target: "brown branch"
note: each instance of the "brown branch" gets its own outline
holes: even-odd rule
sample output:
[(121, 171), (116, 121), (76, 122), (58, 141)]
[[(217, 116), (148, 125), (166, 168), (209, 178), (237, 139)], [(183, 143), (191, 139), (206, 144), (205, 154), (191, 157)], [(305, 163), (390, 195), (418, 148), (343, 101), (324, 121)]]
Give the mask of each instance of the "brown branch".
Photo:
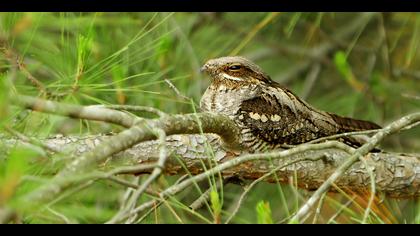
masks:
[(44, 94), (48, 94), (48, 92), (44, 84), (37, 79), (27, 70), (26, 66), (23, 61), (23, 58), (19, 58), (21, 57), (12, 49), (8, 48), (2, 48), (1, 52), (2, 51), (5, 57), (9, 62), (12, 66), (17, 68), (25, 75), (32, 85), (36, 87), (40, 92)]
[[(237, 175), (242, 178), (254, 180), (268, 173), (274, 168), (285, 164), (289, 161), (298, 158), (311, 157), (322, 153), (327, 157), (322, 160), (311, 162), (304, 161), (280, 170), (276, 173), (281, 181), (286, 183), (296, 170), (299, 181), (300, 187), (309, 190), (317, 189), (329, 176), (340, 165), (348, 158), (347, 152), (336, 148), (325, 149), (308, 151), (272, 162), (267, 159), (267, 154), (259, 154), (263, 158), (254, 157), (254, 161), (242, 163), (222, 171), (222, 175), (226, 177)], [(420, 156), (413, 154), (407, 154), (380, 152), (378, 153), (370, 153), (365, 156), (365, 161), (374, 168), (376, 177), (376, 186), (378, 190), (392, 197), (403, 198), (420, 197)], [(208, 134), (206, 135), (174, 135), (167, 137), (166, 142), (167, 152), (171, 153), (164, 171), (168, 175), (179, 175), (185, 173), (178, 161), (182, 161), (189, 171), (194, 174), (203, 173), (202, 161), (210, 158), (206, 149), (206, 143), (209, 143), (214, 153), (214, 159), (220, 163), (236, 159), (241, 154), (228, 151), (220, 145), (219, 136)], [(113, 162), (106, 161), (107, 165), (101, 167), (106, 168), (115, 162), (123, 166), (134, 166), (131, 171), (127, 171), (119, 174), (149, 173), (154, 164), (159, 158), (159, 142), (154, 140), (137, 144), (131, 148), (112, 156)], [(74, 147), (73, 156), (79, 156), (92, 150), (108, 139), (107, 135), (92, 135), (82, 137), (72, 136), (52, 137), (43, 141), (47, 145), (62, 150), (68, 149), (70, 145)], [(357, 162), (335, 183), (338, 187), (356, 192), (365, 192), (369, 187), (369, 174), (362, 162)], [(8, 146), (14, 146), (20, 140), (9, 140), (5, 142), (2, 137), (2, 142)], [(146, 168), (134, 167), (140, 163), (150, 165)], [(265, 178), (266, 181), (272, 182), (275, 178)]]
[[(184, 165), (189, 173), (195, 175), (161, 192), (160, 196), (162, 200), (179, 192), (196, 182), (204, 180), (215, 174), (220, 174), (225, 177), (238, 176), (244, 179), (258, 179), (277, 167), (286, 166), (275, 171), (280, 182), (287, 182), (290, 176), (297, 175), (299, 187), (311, 190), (319, 188), (338, 168), (342, 171), (333, 184), (340, 188), (354, 192), (364, 192), (370, 188), (370, 174), (365, 165), (372, 167), (375, 173), (375, 189), (393, 197), (420, 197), (420, 161), (418, 156), (385, 152), (364, 154), (393, 131), (401, 130), (409, 123), (419, 119), (419, 113), (406, 117), (403, 123), (396, 122), (378, 132), (367, 145), (356, 151), (352, 158), (348, 159), (348, 153), (354, 153), (353, 149), (341, 143), (333, 141), (317, 144), (303, 144), (287, 150), (255, 154), (247, 154), (239, 149), (238, 132), (234, 123), (228, 117), (207, 113), (176, 115), (167, 115), (158, 119), (139, 119), (120, 111), (56, 103), (28, 97), (18, 97), (16, 104), (39, 111), (75, 117), (109, 122), (123, 124), (129, 128), (113, 136), (55, 137), (42, 142), (58, 151), (71, 145), (75, 148), (73, 154), (77, 157), (64, 168), (57, 176), (28, 195), (26, 199), (32, 202), (44, 202), (80, 182), (80, 178), (75, 178), (101, 163), (105, 163), (101, 168), (107, 168), (108, 160), (117, 161), (119, 165), (155, 164), (162, 157), (160, 148), (161, 144), (153, 131), (157, 129), (163, 130), (167, 136), (165, 146), (170, 154), (163, 169), (165, 174), (185, 174)], [(130, 212), (126, 217), (136, 214), (141, 210), (156, 206), (161, 200), (155, 200), (143, 204)], [(219, 164), (205, 172), (202, 160), (210, 159), (215, 161)], [(364, 162), (353, 162), (354, 156), (364, 156)], [(319, 160), (308, 160), (316, 156), (326, 156)], [(274, 182), (276, 178), (268, 177), (264, 180)], [(8, 145), (19, 140), (7, 140)], [(198, 135), (202, 132), (218, 134)], [(343, 162), (350, 166), (344, 168)], [(209, 154), (209, 146), (213, 154)]]
[(40, 99), (22, 96), (16, 98), (15, 104), (38, 111), (68, 116), (75, 118), (81, 118), (104, 121), (123, 125), (130, 128), (125, 130), (118, 134), (110, 137), (101, 143), (91, 151), (85, 153), (70, 163), (62, 170), (48, 183), (35, 190), (29, 195), (27, 200), (31, 202), (44, 201), (52, 198), (57, 194), (74, 184), (69, 177), (83, 172), (111, 156), (127, 149), (140, 142), (155, 139), (157, 138), (152, 130), (161, 129), (167, 135), (189, 133), (214, 133), (219, 134), (227, 147), (234, 148), (239, 148), (238, 130), (234, 123), (227, 117), (213, 114), (193, 114), (168, 116), (158, 119), (151, 120), (137, 119), (122, 112), (118, 111), (92, 107), (90, 108), (53, 102)]
[(16, 63), (19, 70), (23, 72), (29, 81), (42, 93), (48, 95), (49, 93), (46, 88), (44, 84), (37, 79), (27, 70), (26, 66), (21, 59), (16, 59)]
[[(310, 158), (317, 155), (325, 155), (326, 159), (317, 161), (304, 161), (291, 165), (287, 168), (281, 169), (276, 172), (280, 181), (287, 183), (289, 179), (295, 172), (298, 179), (299, 186), (310, 190), (318, 188), (329, 176), (339, 166), (347, 159), (348, 154), (338, 149), (331, 148), (325, 150), (309, 151), (270, 162), (263, 154), (252, 162), (244, 162), (231, 168), (224, 169), (221, 173), (226, 177), (237, 175), (245, 179), (256, 179), (270, 172), (275, 168), (286, 164), (299, 158)], [(420, 160), (418, 156), (393, 153), (372, 153), (364, 158), (374, 169), (377, 177), (375, 180), (378, 190), (394, 197), (419, 197)], [(190, 172), (198, 174), (203, 172), (202, 161), (210, 157), (206, 152), (205, 143), (210, 143), (215, 153), (215, 159), (221, 164), (238, 158), (219, 145), (219, 138), (215, 135), (174, 135), (167, 138), (166, 145), (170, 154), (165, 170), (166, 175), (185, 174), (178, 160), (182, 161)], [(114, 156), (112, 159), (127, 170), (112, 170), (106, 173), (123, 174), (150, 173), (159, 157), (159, 141), (149, 141), (137, 145)], [(109, 137), (104, 135), (93, 136), (81, 137), (53, 137), (42, 141), (49, 146), (62, 150), (67, 149), (71, 146), (75, 147), (73, 155), (78, 156), (93, 149)], [(355, 164), (335, 183), (339, 187), (351, 191), (362, 192), (369, 188), (369, 173), (361, 162)], [(78, 180), (68, 180), (77, 183), (86, 181), (89, 176), (82, 178)], [(108, 165), (113, 167), (115, 163), (106, 161), (107, 165), (101, 167), (106, 169)], [(10, 147), (20, 140), (8, 140)], [(275, 178), (268, 178), (264, 180), (272, 182)], [(137, 167), (139, 163), (146, 166)], [(91, 178), (99, 176), (92, 174)], [(142, 209), (149, 209), (144, 207)]]

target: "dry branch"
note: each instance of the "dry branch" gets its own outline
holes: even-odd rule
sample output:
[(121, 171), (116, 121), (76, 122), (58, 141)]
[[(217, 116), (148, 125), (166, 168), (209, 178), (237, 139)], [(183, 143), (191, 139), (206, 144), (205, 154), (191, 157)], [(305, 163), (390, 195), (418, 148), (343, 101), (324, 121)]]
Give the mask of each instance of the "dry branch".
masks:
[[(420, 113), (413, 114), (391, 124), (378, 132), (368, 144), (356, 150), (339, 142), (332, 141), (316, 144), (303, 144), (287, 150), (275, 150), (265, 153), (249, 154), (240, 149), (237, 127), (228, 117), (207, 113), (179, 115), (165, 115), (157, 119), (143, 119), (123, 112), (95, 106), (85, 107), (59, 103), (28, 97), (17, 97), (15, 104), (29, 109), (77, 118), (103, 121), (127, 127), (127, 129), (115, 135), (103, 135), (80, 137), (69, 137), (57, 136), (43, 141), (51, 149), (66, 152), (73, 147), (73, 160), (51, 180), (32, 192), (26, 197), (27, 201), (41, 203), (52, 199), (67, 188), (72, 187), (89, 178), (88, 170), (98, 169), (98, 163), (108, 173), (113, 173), (107, 168), (145, 164), (149, 166), (141, 173), (151, 173), (150, 163), (155, 168), (157, 164), (162, 165), (162, 146), (166, 147), (164, 153), (170, 153), (162, 172), (169, 175), (188, 172), (196, 175), (164, 190), (159, 195), (162, 200), (179, 192), (197, 182), (219, 173), (226, 177), (239, 177), (243, 179), (257, 179), (277, 168), (277, 179), (286, 183), (292, 176), (296, 177), (299, 186), (306, 189), (315, 190), (322, 186), (322, 191), (327, 191), (332, 183), (343, 190), (366, 193), (371, 187), (370, 178), (372, 173), (366, 169), (366, 165), (374, 170), (376, 191), (380, 191), (391, 197), (406, 198), (420, 196), (420, 156), (385, 152), (367, 153), (388, 134), (404, 129), (420, 120)], [(124, 214), (121, 219), (132, 217), (140, 211), (156, 204), (156, 200), (144, 204)], [(167, 135), (165, 145), (156, 140), (156, 129)], [(14, 144), (17, 140), (0, 139), (6, 147)], [(217, 165), (210, 169), (205, 165), (217, 161)], [(271, 175), (264, 180), (276, 181)], [(148, 183), (141, 186), (142, 193)], [(98, 179), (98, 175), (90, 175), (94, 179)], [(356, 160), (363, 157), (363, 161)]]
[[(321, 155), (326, 157), (317, 161), (303, 161), (284, 168), (276, 172), (281, 182), (288, 183), (290, 178), (296, 173), (300, 187), (310, 190), (316, 190), (350, 155), (345, 151), (335, 148), (329, 148), (320, 150), (313, 150), (295, 154), (284, 158), (270, 160), (266, 158), (269, 154), (261, 154), (261, 160), (245, 162), (222, 171), (223, 175), (227, 177), (236, 176), (249, 180), (257, 179), (276, 167), (281, 166), (295, 159), (308, 158)], [(369, 165), (374, 168), (376, 178), (375, 179), (377, 189), (391, 197), (406, 198), (420, 196), (420, 156), (413, 154), (379, 152), (367, 154), (364, 158)], [(221, 146), (218, 136), (210, 134), (202, 135), (174, 135), (167, 137), (166, 142), (167, 150), (170, 154), (165, 167), (165, 174), (170, 175), (185, 174), (181, 161), (191, 173), (198, 174), (204, 171), (203, 163), (207, 163), (207, 160), (212, 159), (221, 164), (234, 159), (238, 159), (239, 152), (230, 152)], [(148, 164), (155, 163), (159, 158), (159, 142), (154, 140), (140, 143), (109, 158), (113, 161), (104, 160), (101, 167), (105, 170), (114, 166), (134, 166), (140, 164)], [(103, 135), (80, 136), (58, 136), (43, 140), (45, 144), (59, 150), (73, 149), (73, 156), (79, 156), (92, 150), (110, 136)], [(346, 190), (365, 193), (370, 187), (369, 174), (363, 163), (357, 162), (339, 179), (334, 184)], [(18, 140), (10, 139), (6, 141), (2, 139), (3, 144), (11, 147)], [(150, 170), (139, 170), (139, 173), (150, 173)], [(264, 179), (270, 182), (274, 181), (274, 177)], [(213, 156), (208, 152), (211, 148)], [(281, 150), (275, 153), (282, 153)]]

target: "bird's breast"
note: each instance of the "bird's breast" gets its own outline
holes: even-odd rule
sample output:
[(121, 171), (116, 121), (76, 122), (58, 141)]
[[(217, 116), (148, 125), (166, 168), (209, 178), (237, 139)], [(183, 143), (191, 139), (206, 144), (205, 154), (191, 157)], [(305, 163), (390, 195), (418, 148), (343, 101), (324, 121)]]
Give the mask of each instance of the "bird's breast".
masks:
[(212, 112), (229, 116), (234, 116), (239, 109), (242, 102), (243, 101), (250, 98), (256, 95), (252, 88), (248, 86), (234, 89), (230, 88), (223, 84), (211, 84), (207, 89), (202, 98), (200, 102), (200, 106), (202, 110), (208, 112)]

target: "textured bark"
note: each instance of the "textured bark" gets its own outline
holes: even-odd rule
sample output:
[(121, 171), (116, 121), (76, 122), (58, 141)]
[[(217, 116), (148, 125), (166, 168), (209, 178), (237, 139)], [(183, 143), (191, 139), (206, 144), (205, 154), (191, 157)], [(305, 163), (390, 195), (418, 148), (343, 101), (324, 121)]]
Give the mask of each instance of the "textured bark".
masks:
[[(367, 153), (385, 137), (419, 121), (420, 113), (415, 113), (404, 117), (392, 123), (378, 132), (364, 145), (355, 151), (342, 143), (302, 144), (293, 149), (260, 154), (248, 155), (239, 151), (225, 151), (229, 150), (242, 150), (238, 127), (228, 117), (211, 113), (202, 113), (179, 115), (165, 115), (157, 119), (144, 119), (111, 109), (63, 104), (29, 97), (20, 97), (14, 101), (16, 105), (43, 112), (91, 120), (97, 120), (120, 125), (128, 128), (118, 134), (105, 136), (75, 137), (54, 137), (43, 141), (50, 146), (49, 150), (73, 148), (75, 157), (49, 181), (27, 195), (25, 200), (29, 202), (45, 202), (52, 199), (58, 194), (71, 187), (77, 186), (79, 182), (78, 178), (97, 169), (99, 163), (102, 168), (113, 168), (112, 162), (119, 161), (118, 166), (124, 165), (131, 166), (138, 163), (156, 163), (159, 156), (160, 143), (156, 140), (158, 132), (167, 134), (166, 148), (170, 156), (164, 167), (165, 174), (181, 174), (187, 171), (198, 175), (162, 192), (162, 196), (174, 195), (181, 186), (185, 186), (194, 180), (202, 179), (220, 172), (225, 176), (236, 176), (243, 179), (256, 179), (276, 168), (279, 181), (287, 181), (292, 176), (296, 176), (298, 185), (303, 188), (320, 191), (331, 191), (330, 185), (333, 183), (344, 190), (365, 193), (370, 190), (370, 172), (365, 166), (373, 169), (377, 191), (381, 191), (392, 197), (419, 197), (419, 175), (420, 169), (419, 156), (391, 153)], [(212, 164), (213, 169), (205, 168), (205, 166), (215, 160), (219, 165)], [(356, 162), (360, 158), (364, 158), (364, 162)], [(275, 181), (272, 177), (267, 181)], [(205, 136), (197, 135), (204, 132)], [(353, 153), (351, 158), (347, 153)], [(69, 151), (65, 151), (67, 157)], [(9, 144), (14, 142), (9, 140)]]
[[(255, 179), (267, 173), (274, 168), (281, 166), (297, 158), (307, 158), (322, 155), (326, 157), (316, 161), (302, 161), (283, 168), (277, 172), (277, 176), (281, 182), (288, 182), (291, 176), (297, 176), (299, 187), (310, 190), (317, 189), (347, 158), (348, 154), (341, 150), (331, 148), (329, 149), (308, 151), (283, 158), (268, 160), (261, 160), (242, 163), (221, 172), (225, 176), (235, 176), (245, 179)], [(415, 155), (383, 152), (379, 153), (370, 153), (364, 157), (369, 166), (374, 172), (377, 191), (380, 191), (391, 197), (404, 198), (420, 196), (420, 157)], [(205, 164), (211, 159), (216, 161), (220, 164), (245, 153), (227, 151), (220, 144), (218, 136), (210, 134), (202, 135), (193, 135), (174, 135), (167, 137), (166, 141), (168, 151), (171, 155), (166, 164), (165, 173), (169, 175), (182, 174), (186, 172), (181, 164), (181, 160), (190, 173), (197, 174), (203, 172)], [(118, 166), (154, 162), (159, 158), (159, 141), (147, 141), (134, 146), (109, 158), (102, 167), (106, 169), (118, 162)], [(72, 136), (72, 137), (57, 136), (44, 140), (45, 144), (59, 150), (72, 150), (73, 156), (79, 156), (92, 149), (109, 137), (105, 135), (93, 135), (81, 137)], [(356, 192), (365, 192), (370, 190), (370, 176), (363, 162), (357, 162), (349, 169), (345, 173), (335, 184), (344, 190)], [(8, 146), (15, 144), (16, 140), (2, 138), (2, 144)], [(265, 179), (269, 181), (274, 181), (274, 177)]]

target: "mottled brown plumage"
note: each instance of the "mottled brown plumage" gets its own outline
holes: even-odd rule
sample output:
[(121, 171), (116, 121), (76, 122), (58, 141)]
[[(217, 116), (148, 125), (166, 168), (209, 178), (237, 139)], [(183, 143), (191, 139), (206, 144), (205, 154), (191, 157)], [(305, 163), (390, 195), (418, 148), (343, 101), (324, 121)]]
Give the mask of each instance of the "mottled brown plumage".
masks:
[[(371, 122), (359, 120), (340, 116), (319, 110), (314, 108), (299, 98), (286, 88), (274, 81), (257, 65), (243, 57), (223, 57), (207, 61), (201, 70), (210, 74), (211, 82), (199, 103), (203, 111), (219, 113), (229, 116), (241, 129), (243, 145), (251, 151), (259, 151), (265, 148), (276, 148), (283, 144), (294, 145), (304, 143), (319, 138), (345, 132), (376, 129), (381, 127)], [(357, 145), (362, 144), (354, 138), (345, 138), (347, 142)]]

